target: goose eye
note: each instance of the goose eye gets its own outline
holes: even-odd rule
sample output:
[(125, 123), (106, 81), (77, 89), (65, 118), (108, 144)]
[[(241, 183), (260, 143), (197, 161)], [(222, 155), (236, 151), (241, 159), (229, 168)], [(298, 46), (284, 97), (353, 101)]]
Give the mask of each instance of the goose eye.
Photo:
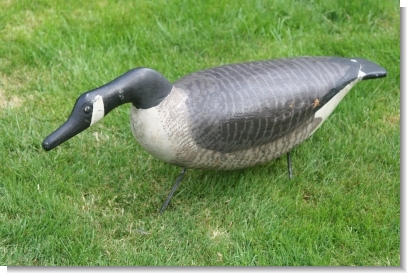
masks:
[(90, 113), (91, 111), (91, 107), (89, 106), (85, 106), (84, 109), (85, 114), (86, 113)]

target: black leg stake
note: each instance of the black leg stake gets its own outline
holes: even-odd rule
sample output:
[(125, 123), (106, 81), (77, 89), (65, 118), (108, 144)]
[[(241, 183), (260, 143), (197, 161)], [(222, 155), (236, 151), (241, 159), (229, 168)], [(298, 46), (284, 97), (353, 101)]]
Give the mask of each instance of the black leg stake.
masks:
[(186, 171), (186, 168), (183, 168), (176, 181), (172, 188), (170, 193), (167, 198), (160, 210), (159, 213), (160, 215), (165, 210), (169, 203), (172, 198), (172, 197), (174, 193), (178, 187), (183, 178)]
[(291, 159), (290, 152), (287, 152), (287, 162), (288, 168), (289, 178), (292, 179), (292, 174)]

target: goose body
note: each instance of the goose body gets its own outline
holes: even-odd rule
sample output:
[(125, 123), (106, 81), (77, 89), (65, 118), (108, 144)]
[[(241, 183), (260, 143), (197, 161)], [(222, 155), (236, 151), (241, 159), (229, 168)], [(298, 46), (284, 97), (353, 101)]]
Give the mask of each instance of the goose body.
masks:
[(317, 130), (353, 86), (361, 80), (386, 77), (386, 70), (375, 63), (359, 58), (321, 57), (297, 57), (226, 65), (200, 71), (187, 75), (172, 84), (156, 71), (146, 68), (138, 68), (130, 71), (102, 87), (87, 92), (79, 97), (68, 121), (43, 141), (44, 150), (50, 150), (94, 124), (114, 108), (126, 102), (132, 103), (131, 112), (131, 127), (133, 134), (143, 148), (153, 156), (166, 162), (186, 168), (228, 170), (248, 167), (269, 161), (286, 153), (305, 140)]

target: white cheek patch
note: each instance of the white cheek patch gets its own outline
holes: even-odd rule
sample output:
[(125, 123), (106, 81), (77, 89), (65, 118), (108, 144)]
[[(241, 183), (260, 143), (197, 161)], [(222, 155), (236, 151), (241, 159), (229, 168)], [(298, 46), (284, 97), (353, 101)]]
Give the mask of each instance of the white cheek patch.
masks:
[(98, 95), (97, 95), (94, 100), (93, 105), (93, 109), (91, 122), (90, 126), (97, 122), (104, 117), (104, 105), (102, 96)]

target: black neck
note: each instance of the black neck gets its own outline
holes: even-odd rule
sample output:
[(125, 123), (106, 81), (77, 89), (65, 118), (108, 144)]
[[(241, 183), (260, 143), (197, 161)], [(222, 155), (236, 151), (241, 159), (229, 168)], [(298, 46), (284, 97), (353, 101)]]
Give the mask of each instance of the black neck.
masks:
[(136, 108), (147, 109), (157, 105), (169, 94), (172, 89), (172, 84), (163, 76), (154, 70), (147, 68), (136, 68), (129, 71), (112, 81), (100, 87), (88, 92), (95, 96), (100, 94), (103, 98), (105, 109), (105, 115), (113, 109), (125, 103), (131, 102)]

